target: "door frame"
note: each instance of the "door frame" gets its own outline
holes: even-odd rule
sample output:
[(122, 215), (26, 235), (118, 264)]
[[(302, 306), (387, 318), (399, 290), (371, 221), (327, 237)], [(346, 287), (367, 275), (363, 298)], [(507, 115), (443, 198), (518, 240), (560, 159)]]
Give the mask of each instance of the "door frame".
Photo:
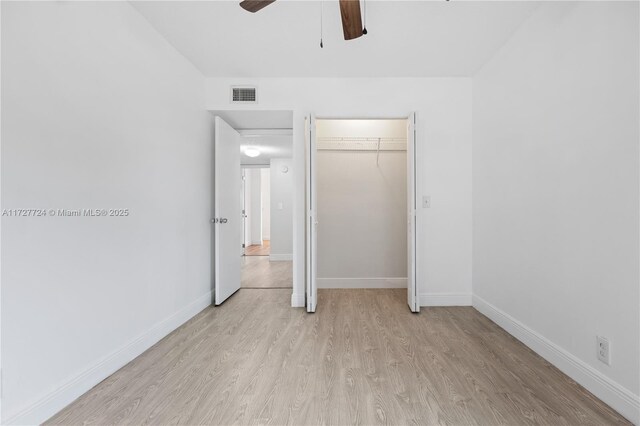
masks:
[(316, 205), (317, 199), (317, 191), (310, 191), (317, 186), (315, 176), (317, 146), (316, 145), (316, 133), (315, 124), (317, 120), (312, 112), (305, 119), (305, 202), (306, 224), (304, 238), (305, 238), (306, 282), (305, 290), (306, 308), (308, 313), (315, 312), (317, 304), (317, 262), (311, 261), (318, 258), (313, 256), (317, 249), (317, 209)]
[(246, 207), (247, 209), (246, 200), (246, 179), (245, 170), (241, 165), (242, 181), (242, 239), (242, 243), (241, 247), (242, 249), (241, 253), (244, 255), (246, 247), (247, 235), (247, 220)]
[[(300, 240), (300, 218), (298, 212), (300, 205), (304, 205), (304, 179), (297, 179), (297, 169), (304, 177), (304, 163), (300, 166), (298, 153), (300, 149), (299, 142), (296, 137), (296, 130), (300, 131), (296, 116), (298, 109), (290, 106), (281, 108), (265, 108), (254, 105), (245, 107), (224, 105), (217, 107), (208, 106), (206, 110), (210, 114), (213, 128), (216, 116), (223, 118), (224, 113), (234, 113), (246, 111), (261, 112), (290, 112), (292, 117), (291, 128), (265, 129), (260, 128), (252, 129), (239, 129), (231, 126), (243, 137), (254, 133), (258, 130), (267, 134), (281, 134), (289, 132), (292, 138), (292, 155), (291, 159), (293, 166), (293, 191), (291, 200), (292, 206), (292, 265), (293, 269), (291, 303), (291, 307), (302, 307), (297, 290), (305, 281), (305, 277), (300, 277), (295, 271), (301, 271), (303, 275), (305, 270), (304, 249), (297, 248)], [(211, 143), (212, 148), (211, 187), (211, 215), (212, 221), (215, 215), (215, 142), (212, 138)], [(215, 242), (216, 235), (215, 226), (211, 226), (211, 289), (215, 289), (215, 281), (216, 277), (215, 266), (216, 259)], [(241, 166), (241, 168), (264, 168), (269, 166), (259, 164)], [(296, 192), (302, 189), (302, 197)]]
[[(418, 248), (417, 239), (418, 217), (418, 188), (419, 184), (417, 154), (419, 149), (418, 111), (411, 111), (406, 115), (374, 116), (366, 116), (347, 115), (335, 116), (317, 115), (313, 113), (305, 114), (304, 119), (310, 116), (314, 123), (318, 120), (406, 120), (413, 132), (413, 170), (407, 169), (407, 181), (412, 171), (414, 180), (413, 185), (413, 196), (414, 206), (413, 211), (408, 212), (409, 216), (407, 232), (410, 227), (415, 260), (412, 271), (407, 273), (413, 273), (413, 280), (415, 288), (415, 302), (414, 306), (409, 305), (412, 312), (416, 313), (420, 312), (420, 300), (418, 274)], [(307, 168), (311, 162), (310, 157), (311, 153), (306, 150), (310, 147), (310, 143), (306, 141), (307, 135), (315, 134), (315, 129), (306, 129), (306, 121), (303, 125), (305, 140), (305, 151), (304, 155), (305, 173), (304, 187), (305, 191), (305, 221), (307, 227), (311, 226), (311, 222), (317, 219), (314, 214), (312, 219), (307, 207), (310, 195), (310, 179)], [(309, 299), (311, 272), (309, 266), (309, 253), (305, 253), (305, 297)], [(303, 233), (305, 251), (309, 246), (308, 238), (309, 232)], [(315, 306), (318, 300), (314, 300), (313, 310), (306, 309), (310, 312), (315, 312)], [(409, 143), (409, 137), (407, 133), (407, 143)], [(407, 282), (411, 279), (408, 275)], [(412, 255), (408, 251), (407, 256)], [(409, 148), (406, 153), (409, 155)], [(407, 197), (411, 196), (407, 192)]]

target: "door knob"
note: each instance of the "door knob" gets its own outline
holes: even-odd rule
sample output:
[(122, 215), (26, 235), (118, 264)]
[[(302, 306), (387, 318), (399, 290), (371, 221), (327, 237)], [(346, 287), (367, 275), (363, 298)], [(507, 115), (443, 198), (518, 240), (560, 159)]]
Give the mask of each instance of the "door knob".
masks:
[(221, 218), (220, 221), (220, 223), (224, 223), (223, 224), (228, 222), (228, 219), (226, 218)]

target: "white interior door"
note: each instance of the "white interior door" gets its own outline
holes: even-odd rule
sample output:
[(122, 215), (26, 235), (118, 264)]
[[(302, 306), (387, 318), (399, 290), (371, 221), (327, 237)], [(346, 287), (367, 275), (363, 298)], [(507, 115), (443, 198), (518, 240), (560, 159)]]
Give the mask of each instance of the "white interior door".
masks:
[(317, 304), (317, 229), (318, 223), (317, 216), (316, 171), (316, 125), (314, 115), (309, 115), (305, 121), (306, 149), (306, 197), (307, 219), (306, 224), (307, 286), (307, 312), (315, 312)]
[(419, 297), (417, 286), (416, 269), (416, 211), (417, 207), (416, 186), (416, 160), (415, 156), (416, 148), (416, 116), (413, 112), (408, 118), (407, 147), (407, 195), (408, 205), (407, 240), (408, 246), (407, 257), (408, 261), (407, 282), (407, 290), (408, 304), (412, 312), (419, 312), (420, 308)]
[(247, 238), (248, 234), (247, 230), (248, 226), (247, 222), (247, 201), (246, 178), (245, 169), (241, 169), (241, 181), (242, 191), (241, 195), (242, 205), (242, 230), (241, 251), (241, 255), (244, 255), (245, 249), (247, 245)]
[(215, 228), (215, 305), (219, 305), (240, 288), (241, 257), (238, 251), (238, 244), (242, 239), (242, 228), (243, 224), (242, 211), (243, 202), (242, 197), (242, 175), (240, 163), (240, 147), (243, 139), (240, 134), (219, 117), (215, 117), (215, 216), (213, 220)]

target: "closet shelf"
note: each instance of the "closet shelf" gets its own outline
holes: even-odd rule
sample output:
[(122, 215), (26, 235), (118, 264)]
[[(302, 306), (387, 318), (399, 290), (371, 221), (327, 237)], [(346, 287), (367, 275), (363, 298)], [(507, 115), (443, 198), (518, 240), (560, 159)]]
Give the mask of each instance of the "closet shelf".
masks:
[(332, 151), (406, 151), (407, 147), (407, 143), (406, 138), (376, 138), (354, 137), (349, 138), (343, 137), (322, 137), (317, 139), (316, 144), (317, 150)]

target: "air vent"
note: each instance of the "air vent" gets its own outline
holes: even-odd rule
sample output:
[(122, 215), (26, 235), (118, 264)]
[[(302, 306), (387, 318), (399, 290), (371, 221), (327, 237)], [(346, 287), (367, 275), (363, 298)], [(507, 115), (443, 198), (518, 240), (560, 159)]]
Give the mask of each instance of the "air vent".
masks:
[(231, 103), (257, 103), (257, 91), (255, 87), (231, 87)]

